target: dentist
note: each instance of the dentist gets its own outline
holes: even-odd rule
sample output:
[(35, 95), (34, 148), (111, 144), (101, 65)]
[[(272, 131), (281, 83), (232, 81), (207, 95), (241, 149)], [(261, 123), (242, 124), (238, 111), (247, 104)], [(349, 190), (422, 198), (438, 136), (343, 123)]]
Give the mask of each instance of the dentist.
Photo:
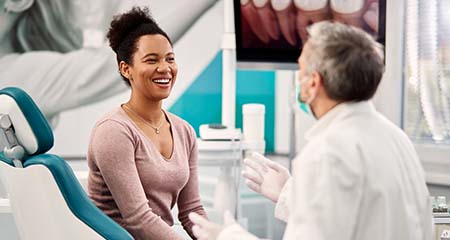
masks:
[[(248, 186), (277, 203), (275, 215), (288, 223), (283, 238), (287, 240), (323, 240), (327, 239), (342, 240), (397, 240), (401, 239), (416, 240), (432, 239), (431, 211), (428, 207), (428, 192), (425, 182), (424, 172), (413, 145), (404, 132), (376, 111), (370, 100), (375, 93), (384, 71), (383, 51), (381, 46), (362, 30), (337, 23), (319, 22), (308, 28), (309, 38), (298, 61), (301, 90), (298, 98), (310, 106), (311, 114), (319, 121), (305, 134), (309, 142), (293, 162), (293, 178), (285, 168), (259, 155), (255, 155), (244, 161), (250, 170), (244, 173)], [(244, 230), (229, 215), (225, 215), (224, 226), (212, 223), (197, 214), (191, 213), (190, 218), (195, 225), (193, 229), (194, 235), (200, 240), (214, 239), (223, 240), (252, 240), (257, 238)]]

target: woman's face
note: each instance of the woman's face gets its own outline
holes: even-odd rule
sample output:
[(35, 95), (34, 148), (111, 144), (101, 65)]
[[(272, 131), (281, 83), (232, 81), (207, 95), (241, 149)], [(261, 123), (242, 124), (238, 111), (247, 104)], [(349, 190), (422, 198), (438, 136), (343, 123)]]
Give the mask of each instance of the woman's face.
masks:
[(136, 50), (132, 59), (132, 63), (129, 67), (130, 83), (133, 91), (145, 96), (146, 98), (157, 101), (164, 99), (168, 97), (176, 80), (177, 72), (177, 67), (172, 47), (167, 39), (162, 35), (156, 34), (154, 35), (145, 35), (140, 37), (136, 45)]

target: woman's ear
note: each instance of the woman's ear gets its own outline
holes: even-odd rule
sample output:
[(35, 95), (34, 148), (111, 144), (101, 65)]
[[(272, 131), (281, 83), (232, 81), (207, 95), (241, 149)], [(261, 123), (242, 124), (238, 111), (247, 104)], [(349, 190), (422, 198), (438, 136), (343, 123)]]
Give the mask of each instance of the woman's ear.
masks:
[(19, 13), (27, 10), (34, 4), (35, 0), (6, 0), (5, 4), (4, 5), (6, 11), (8, 12), (12, 12)]
[(119, 68), (121, 75), (129, 80), (133, 79), (132, 78), (130, 74), (130, 73), (129, 65), (123, 61), (120, 61), (119, 66)]

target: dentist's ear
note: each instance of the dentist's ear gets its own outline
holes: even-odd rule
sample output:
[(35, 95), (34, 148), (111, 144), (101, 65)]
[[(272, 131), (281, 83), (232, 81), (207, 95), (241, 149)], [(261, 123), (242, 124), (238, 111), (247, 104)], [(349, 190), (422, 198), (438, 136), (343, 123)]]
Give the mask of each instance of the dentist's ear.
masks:
[(27, 10), (34, 4), (35, 0), (6, 0), (5, 4), (4, 5), (6, 11), (8, 12), (12, 12), (19, 13)]
[(319, 86), (323, 86), (323, 84), (324, 84), (322, 75), (319, 72), (315, 71), (314, 71), (311, 76), (312, 80), (310, 81), (311, 87), (316, 88), (321, 87)]
[(324, 85), (323, 78), (319, 72), (315, 71), (311, 74), (311, 80), (306, 83), (310, 85), (309, 86), (308, 91), (311, 99), (314, 99), (319, 94), (320, 90), (323, 86)]

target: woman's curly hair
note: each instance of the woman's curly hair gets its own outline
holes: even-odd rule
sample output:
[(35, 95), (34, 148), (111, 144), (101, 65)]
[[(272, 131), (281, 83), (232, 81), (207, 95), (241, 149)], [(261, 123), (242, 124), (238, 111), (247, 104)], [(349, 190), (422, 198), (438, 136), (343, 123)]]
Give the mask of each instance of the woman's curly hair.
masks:
[[(160, 34), (167, 38), (167, 39), (172, 46), (172, 43), (169, 37), (158, 25), (151, 15), (149, 9), (146, 7), (142, 8), (138, 7), (133, 7), (130, 11), (114, 16), (107, 34), (110, 46), (116, 54), (118, 64), (122, 61), (128, 64), (132, 65), (132, 58), (136, 50), (137, 50), (136, 45), (140, 37), (146, 35), (155, 35)], [(129, 84), (128, 79), (122, 76), (127, 83)]]

